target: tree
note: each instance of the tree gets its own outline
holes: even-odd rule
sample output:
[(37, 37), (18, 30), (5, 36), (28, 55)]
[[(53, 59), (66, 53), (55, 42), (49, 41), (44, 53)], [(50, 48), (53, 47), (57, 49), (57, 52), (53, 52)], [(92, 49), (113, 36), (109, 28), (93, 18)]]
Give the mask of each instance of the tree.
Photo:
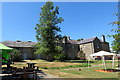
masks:
[(82, 39), (77, 39), (77, 41), (82, 41), (84, 39), (80, 38)]
[(61, 52), (61, 51), (57, 49), (61, 49), (57, 47), (59, 46), (56, 46), (58, 40), (61, 36), (57, 33), (62, 31), (60, 29), (60, 28), (57, 24), (61, 23), (63, 21), (62, 17), (58, 17), (59, 12), (58, 11), (59, 7), (58, 6), (54, 7), (53, 2), (49, 1), (45, 3), (46, 4), (42, 6), (41, 9), (39, 24), (36, 24), (35, 31), (36, 29), (36, 38), (38, 42), (37, 46), (36, 44), (36, 49), (35, 53), (39, 54), (43, 54), (47, 56), (47, 60), (51, 55), (55, 56), (54, 55)]
[(111, 24), (116, 25), (117, 25), (117, 28), (116, 29), (112, 29), (113, 32), (114, 30), (115, 34), (111, 36), (114, 38), (114, 39), (112, 43), (112, 48), (114, 52), (118, 54), (119, 52), (120, 54), (120, 23), (119, 18), (120, 20), (120, 14), (119, 13), (115, 14), (118, 16), (118, 21), (116, 21)]
[(21, 53), (19, 50), (15, 49), (14, 48), (11, 52), (10, 50), (10, 56), (13, 62), (14, 61), (20, 61), (20, 57)]

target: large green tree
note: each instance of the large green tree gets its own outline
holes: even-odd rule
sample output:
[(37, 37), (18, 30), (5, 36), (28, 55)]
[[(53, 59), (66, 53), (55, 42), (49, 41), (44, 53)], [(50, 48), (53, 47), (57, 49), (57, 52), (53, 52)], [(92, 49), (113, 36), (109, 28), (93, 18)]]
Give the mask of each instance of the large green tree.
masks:
[(59, 7), (57, 6), (54, 7), (53, 2), (49, 1), (45, 3), (46, 4), (41, 7), (40, 19), (38, 25), (37, 23), (35, 28), (36, 32), (36, 38), (38, 42), (38, 44), (36, 46), (36, 51), (35, 53), (39, 54), (43, 54), (47, 56), (47, 60), (50, 56), (50, 55), (54, 55), (53, 56), (58, 53), (60, 53), (62, 49), (60, 49), (62, 48), (56, 45), (58, 40), (60, 39), (58, 38), (62, 37), (57, 33), (61, 31), (59, 26), (57, 25), (63, 21), (63, 18), (58, 16), (59, 14), (59, 10), (58, 12)]
[(112, 48), (114, 52), (118, 54), (119, 52), (120, 54), (120, 13), (115, 14), (118, 16), (118, 21), (116, 21), (111, 24), (116, 25), (117, 25), (116, 28), (117, 29), (113, 29), (111, 30), (115, 32), (115, 34), (111, 36), (114, 38), (114, 39), (112, 43)]

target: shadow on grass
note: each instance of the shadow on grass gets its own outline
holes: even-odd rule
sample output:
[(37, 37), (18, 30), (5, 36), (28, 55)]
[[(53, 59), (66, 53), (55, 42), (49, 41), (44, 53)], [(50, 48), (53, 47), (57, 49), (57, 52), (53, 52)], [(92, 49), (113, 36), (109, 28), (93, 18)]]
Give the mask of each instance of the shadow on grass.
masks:
[(15, 62), (25, 62), (27, 61), (20, 60), (18, 61), (12, 61)]
[[(41, 70), (33, 69), (26, 68), (28, 69), (26, 69), (22, 68), (24, 69), (20, 68), (14, 67), (11, 66), (10, 68), (4, 67), (2, 69), (2, 74), (11, 74), (9, 75), (2, 76), (2, 79), (0, 80), (37, 80), (41, 78), (43, 77), (38, 77), (37, 73), (39, 73), (43, 75), (47, 75)], [(32, 74), (33, 77), (31, 77)]]

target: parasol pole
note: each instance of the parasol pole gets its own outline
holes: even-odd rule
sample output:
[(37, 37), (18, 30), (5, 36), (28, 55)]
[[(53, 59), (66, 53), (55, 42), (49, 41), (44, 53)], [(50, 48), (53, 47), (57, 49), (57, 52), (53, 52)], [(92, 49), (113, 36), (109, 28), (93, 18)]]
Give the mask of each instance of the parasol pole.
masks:
[(87, 53), (88, 58), (87, 59), (88, 69), (89, 67), (90, 61), (90, 57)]
[(105, 70), (106, 70), (105, 61), (104, 54), (103, 56), (103, 62)]
[(88, 69), (89, 67), (89, 56), (87, 54), (88, 58), (87, 62), (88, 64)]
[(112, 70), (114, 67), (114, 54), (113, 57), (112, 66)]
[(104, 68), (103, 56), (102, 57), (102, 66), (103, 64), (102, 68)]

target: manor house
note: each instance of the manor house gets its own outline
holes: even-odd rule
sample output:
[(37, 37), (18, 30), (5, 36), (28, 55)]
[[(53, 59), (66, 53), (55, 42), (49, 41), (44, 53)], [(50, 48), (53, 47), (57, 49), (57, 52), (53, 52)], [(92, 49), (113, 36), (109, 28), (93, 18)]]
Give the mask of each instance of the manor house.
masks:
[[(92, 57), (91, 59), (90, 54), (92, 54), (99, 51), (103, 50), (104, 51), (110, 51), (109, 47), (109, 43), (107, 41), (106, 43), (105, 37), (106, 36), (102, 35), (102, 39), (100, 39), (97, 37), (90, 38), (88, 39), (84, 39), (80, 41), (70, 39), (70, 37), (64, 36), (62, 40), (62, 41), (63, 42), (58, 44), (63, 47), (63, 50), (67, 59), (77, 59), (81, 57), (85, 57), (87, 59), (92, 60)], [(18, 40), (16, 41), (3, 41), (2, 43), (7, 46), (12, 48), (20, 50), (22, 54), (21, 54), (20, 58), (23, 59), (37, 59), (42, 58), (40, 59), (45, 59), (46, 57), (39, 54), (34, 54), (33, 44), (34, 45), (38, 42), (26, 41), (22, 41)]]

